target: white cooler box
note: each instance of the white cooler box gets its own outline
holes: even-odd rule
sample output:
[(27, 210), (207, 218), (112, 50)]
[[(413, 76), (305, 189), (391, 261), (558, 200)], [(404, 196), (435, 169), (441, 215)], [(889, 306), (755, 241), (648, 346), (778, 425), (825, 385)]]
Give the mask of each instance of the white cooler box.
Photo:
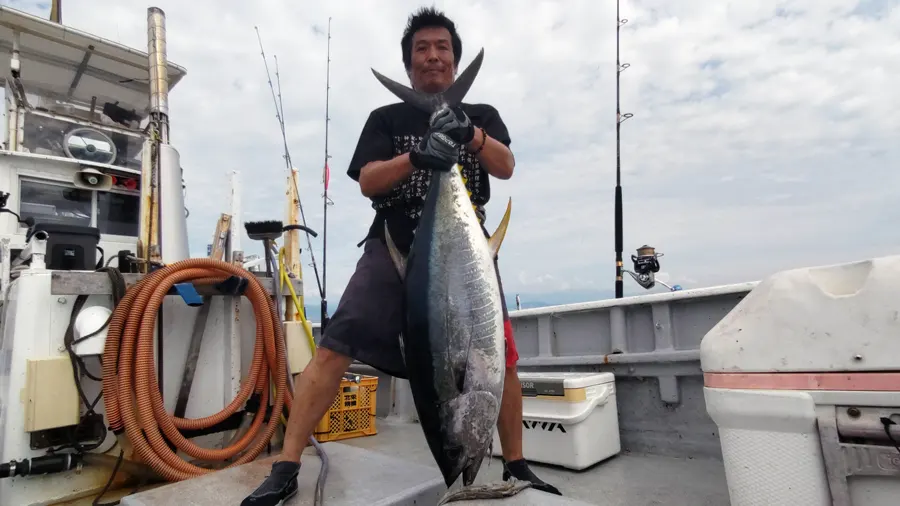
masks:
[[(621, 448), (618, 424), (615, 382), (612, 373), (528, 372), (518, 372), (523, 394), (523, 452), (526, 460), (558, 465), (577, 470), (583, 469), (619, 453)], [(498, 433), (494, 430), (493, 455), (498, 456), (502, 455)]]
[(900, 506), (900, 395), (900, 255), (859, 262), (779, 272), (759, 284), (701, 340), (701, 355), (707, 411), (718, 427), (731, 506)]

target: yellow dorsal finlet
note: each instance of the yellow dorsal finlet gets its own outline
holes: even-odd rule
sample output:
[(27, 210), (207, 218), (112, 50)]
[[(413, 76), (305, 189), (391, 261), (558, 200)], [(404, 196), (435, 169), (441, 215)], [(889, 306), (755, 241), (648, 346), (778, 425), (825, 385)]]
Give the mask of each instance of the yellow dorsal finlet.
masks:
[[(511, 212), (511, 197), (508, 201), (507, 208), (501, 221), (494, 233), (488, 239), (489, 246), (493, 257), (496, 257), (505, 236), (507, 230)], [(460, 176), (471, 201), (472, 191), (466, 186), (467, 180), (460, 170)], [(477, 210), (477, 206), (473, 204), (473, 209)]]
[[(461, 174), (463, 173), (461, 172), (460, 171), (460, 176), (462, 180), (464, 187), (466, 188), (467, 194), (471, 202), (472, 192), (468, 187), (467, 184), (467, 178)], [(472, 205), (473, 209), (477, 211), (477, 206), (473, 203)]]
[(489, 246), (493, 257), (496, 258), (507, 231), (511, 212), (511, 198), (509, 198), (506, 210), (500, 223), (495, 231), (488, 240)]

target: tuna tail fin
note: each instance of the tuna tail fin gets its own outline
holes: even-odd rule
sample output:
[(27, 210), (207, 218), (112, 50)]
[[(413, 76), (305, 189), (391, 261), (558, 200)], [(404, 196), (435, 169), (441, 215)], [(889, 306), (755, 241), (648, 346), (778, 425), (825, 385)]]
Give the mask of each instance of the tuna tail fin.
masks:
[(391, 237), (388, 227), (387, 222), (385, 222), (385, 238), (388, 251), (402, 281), (404, 279), (406, 270), (406, 258), (399, 250)]
[(511, 210), (511, 197), (508, 202), (507, 208), (505, 213), (493, 235), (488, 240), (490, 250), (493, 258), (496, 258), (507, 231)]
[(460, 104), (471, 87), (483, 61), (484, 49), (482, 48), (466, 69), (457, 77), (452, 85), (444, 93), (430, 94), (417, 91), (390, 79), (375, 70), (371, 69), (376, 78), (392, 93), (404, 102), (424, 112), (431, 114), (445, 105), (452, 107)]

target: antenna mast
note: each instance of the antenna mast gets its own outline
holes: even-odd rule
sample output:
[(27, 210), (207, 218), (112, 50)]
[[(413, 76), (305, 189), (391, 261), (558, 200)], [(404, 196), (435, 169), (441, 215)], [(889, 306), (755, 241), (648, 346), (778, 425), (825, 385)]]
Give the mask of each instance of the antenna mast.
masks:
[(323, 174), (323, 238), (323, 258), (320, 332), (323, 333), (328, 322), (328, 314), (326, 284), (327, 283), (326, 268), (327, 248), (327, 213), (329, 205), (333, 205), (333, 201), (328, 198), (328, 189), (330, 177), (329, 161), (330, 160), (328, 138), (330, 117), (329, 116), (330, 80), (330, 51), (331, 29), (331, 17), (329, 17), (328, 23), (326, 65), (326, 91), (325, 114), (325, 148)]
[(615, 199), (615, 233), (616, 267), (615, 298), (622, 298), (624, 290), (623, 283), (623, 262), (622, 258), (623, 244), (623, 221), (621, 175), (621, 139), (620, 132), (622, 122), (633, 116), (631, 113), (621, 114), (620, 103), (620, 74), (631, 65), (627, 63), (620, 63), (619, 45), (620, 29), (629, 20), (620, 18), (619, 0), (617, 0), (616, 5), (617, 24), (616, 31), (616, 64), (617, 68), (616, 75), (616, 176)]

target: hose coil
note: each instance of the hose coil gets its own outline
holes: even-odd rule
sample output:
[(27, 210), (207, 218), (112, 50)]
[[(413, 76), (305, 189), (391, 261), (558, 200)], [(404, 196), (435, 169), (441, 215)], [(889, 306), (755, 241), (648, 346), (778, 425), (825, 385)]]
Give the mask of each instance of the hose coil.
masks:
[[(268, 444), (278, 426), (283, 407), (290, 410), (293, 395), (287, 390), (286, 351), (283, 330), (273, 301), (255, 275), (238, 266), (223, 261), (204, 258), (191, 258), (168, 265), (147, 275), (127, 291), (111, 316), (103, 357), (103, 392), (106, 414), (110, 429), (118, 433), (123, 430), (137, 457), (169, 481), (179, 481), (216, 471), (186, 461), (170, 448), (167, 440), (179, 450), (196, 459), (207, 461), (223, 461), (245, 452), (226, 467), (234, 467), (254, 460)], [(256, 341), (248, 375), (233, 401), (218, 413), (198, 419), (178, 418), (166, 411), (158, 385), (153, 350), (153, 341), (156, 316), (164, 298), (175, 284), (189, 282), (196, 286), (215, 285), (233, 276), (238, 276), (249, 280), (245, 295), (252, 304), (256, 320)], [(261, 408), (257, 412), (248, 431), (231, 445), (220, 449), (203, 448), (186, 439), (178, 430), (194, 430), (207, 428), (223, 421), (243, 407), (253, 393), (261, 397)], [(270, 396), (270, 384), (274, 384), (274, 404), (271, 417), (263, 429), (263, 423)]]

